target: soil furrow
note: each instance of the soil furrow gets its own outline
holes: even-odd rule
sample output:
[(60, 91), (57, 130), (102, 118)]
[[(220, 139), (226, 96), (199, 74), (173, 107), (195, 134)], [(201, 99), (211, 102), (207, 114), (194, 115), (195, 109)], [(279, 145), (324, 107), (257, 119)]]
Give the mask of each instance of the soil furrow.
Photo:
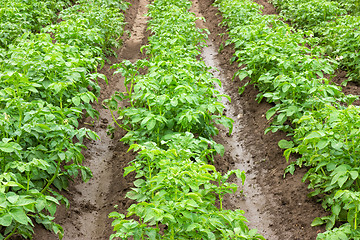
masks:
[[(108, 217), (109, 213), (115, 210), (114, 207), (118, 208), (123, 214), (133, 201), (125, 198), (125, 195), (132, 185), (133, 180), (133, 176), (128, 176), (126, 180), (123, 177), (123, 168), (134, 158), (133, 154), (127, 152), (128, 146), (123, 145), (119, 140), (125, 133), (124, 131), (117, 129), (114, 137), (110, 138), (106, 133), (108, 124), (112, 122), (112, 118), (110, 112), (102, 107), (102, 101), (109, 98), (116, 91), (125, 91), (123, 84), (123, 79), (120, 74), (113, 76), (114, 70), (109, 68), (114, 64), (126, 60), (135, 61), (143, 57), (140, 51), (140, 46), (147, 43), (146, 30), (147, 19), (144, 15), (146, 14), (148, 1), (144, 0), (138, 1), (131, 1), (132, 6), (126, 11), (125, 20), (128, 24), (125, 29), (130, 32), (129, 38), (124, 37), (124, 43), (122, 48), (117, 51), (118, 57), (110, 57), (109, 60), (99, 72), (105, 75), (108, 79), (109, 85), (99, 81), (101, 88), (101, 94), (98, 100), (100, 101), (92, 106), (101, 114), (99, 120), (88, 118), (84, 119), (82, 125), (98, 133), (101, 138), (99, 141), (89, 141), (85, 143), (87, 149), (83, 153), (85, 157), (86, 165), (93, 171), (93, 178), (84, 184), (80, 179), (76, 179), (65, 195), (70, 200), (70, 208), (59, 207), (56, 217), (56, 222), (63, 226), (65, 233), (64, 240), (101, 240), (108, 239), (112, 232), (111, 221)], [(37, 227), (34, 238), (38, 240), (54, 240), (58, 238), (41, 227)]]
[(321, 227), (313, 228), (310, 224), (315, 217), (324, 215), (324, 211), (315, 199), (309, 199), (306, 195), (310, 192), (307, 188), (307, 184), (300, 181), (306, 170), (297, 170), (294, 175), (283, 179), (283, 172), (287, 164), (282, 154), (282, 150), (278, 148), (277, 144), (279, 140), (286, 138), (285, 134), (281, 132), (264, 134), (265, 129), (270, 125), (265, 117), (266, 111), (273, 106), (265, 102), (257, 103), (255, 99), (258, 92), (253, 86), (246, 87), (244, 93), (240, 96), (237, 89), (244, 83), (231, 80), (238, 67), (236, 63), (230, 65), (229, 61), (232, 57), (234, 52), (233, 46), (227, 46), (220, 52), (216, 51), (225, 45), (226, 29), (218, 26), (222, 19), (216, 8), (211, 5), (214, 1), (208, 0), (194, 0), (193, 10), (200, 10), (197, 14), (206, 18), (206, 22), (198, 25), (208, 28), (211, 32), (208, 42), (209, 47), (205, 48), (202, 55), (207, 65), (219, 69), (214, 75), (221, 80), (223, 87), (218, 89), (232, 98), (231, 103), (225, 102), (227, 116), (232, 118), (236, 121), (233, 133), (230, 137), (223, 130), (215, 140), (225, 146), (226, 152), (224, 158), (218, 159), (216, 167), (225, 171), (229, 169), (240, 169), (246, 171), (247, 178), (243, 188), (239, 181), (235, 181), (244, 192), (244, 196), (238, 192), (226, 199), (225, 206), (230, 209), (235, 209), (239, 208), (245, 211), (245, 216), (249, 221), (249, 228), (256, 228), (268, 240), (287, 239), (315, 239), (318, 231), (323, 231)]

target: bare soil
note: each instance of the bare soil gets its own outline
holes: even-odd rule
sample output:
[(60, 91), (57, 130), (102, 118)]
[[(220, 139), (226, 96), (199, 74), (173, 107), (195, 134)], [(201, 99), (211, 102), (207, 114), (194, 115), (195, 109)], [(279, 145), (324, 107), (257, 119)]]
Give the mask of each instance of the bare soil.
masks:
[[(223, 93), (231, 96), (232, 102), (223, 101), (226, 108), (225, 114), (235, 120), (233, 135), (229, 136), (225, 129), (221, 129), (220, 134), (215, 139), (218, 143), (222, 143), (226, 150), (225, 156), (216, 160), (215, 165), (218, 170), (225, 172), (231, 169), (241, 169), (246, 172), (247, 178), (244, 187), (237, 179), (232, 180), (239, 185), (239, 190), (243, 190), (243, 195), (239, 191), (235, 194), (226, 198), (224, 206), (229, 209), (243, 209), (248, 220), (250, 228), (255, 228), (269, 240), (306, 240), (315, 239), (318, 232), (325, 231), (320, 227), (313, 228), (309, 225), (315, 217), (326, 215), (321, 206), (316, 200), (307, 197), (308, 192), (307, 184), (300, 181), (307, 169), (296, 170), (294, 176), (288, 175), (284, 180), (283, 173), (287, 165), (282, 150), (277, 146), (278, 141), (288, 137), (282, 132), (264, 134), (265, 129), (270, 126), (265, 117), (265, 112), (273, 106), (263, 101), (259, 103), (255, 101), (258, 91), (252, 86), (247, 86), (243, 94), (239, 96), (238, 89), (245, 83), (231, 80), (234, 74), (240, 68), (235, 64), (228, 63), (234, 53), (233, 46), (226, 46), (220, 53), (218, 49), (224, 44), (227, 37), (225, 28), (218, 25), (223, 20), (217, 9), (212, 6), (213, 0), (194, 0), (192, 10), (195, 14), (206, 18), (206, 22), (196, 21), (199, 27), (209, 29), (211, 33), (208, 40), (208, 47), (203, 50), (202, 57), (207, 65), (219, 69), (213, 71), (214, 75), (222, 81), (222, 87), (217, 86), (218, 90)], [(119, 129), (112, 140), (106, 134), (106, 125), (112, 122), (110, 113), (102, 107), (101, 102), (109, 97), (116, 91), (124, 91), (123, 80), (119, 75), (113, 76), (114, 70), (110, 69), (111, 65), (126, 59), (133, 61), (144, 57), (140, 51), (140, 47), (147, 43), (146, 17), (142, 16), (147, 12), (146, 6), (149, 0), (131, 0), (132, 5), (125, 14), (128, 24), (125, 29), (130, 31), (132, 37), (124, 38), (123, 48), (117, 52), (119, 56), (108, 59), (111, 61), (98, 71), (108, 76), (109, 84), (101, 83), (102, 92), (98, 104), (93, 105), (100, 113), (100, 119), (95, 121), (89, 118), (83, 120), (82, 126), (89, 127), (100, 135), (102, 140), (97, 142), (89, 141), (85, 143), (88, 149), (84, 151), (86, 165), (92, 169), (94, 176), (89, 182), (83, 184), (79, 178), (73, 183), (68, 192), (63, 193), (70, 200), (70, 209), (60, 206), (56, 216), (56, 222), (62, 225), (65, 231), (64, 240), (106, 240), (112, 233), (111, 221), (107, 216), (117, 205), (117, 210), (125, 214), (127, 208), (134, 202), (124, 197), (126, 193), (133, 185), (134, 175), (123, 177), (123, 169), (135, 156), (131, 153), (127, 153), (128, 146), (124, 145), (118, 140), (126, 133)], [(38, 225), (33, 238), (37, 240), (54, 240), (58, 238)], [(255, 0), (264, 6), (263, 14), (276, 14), (275, 8), (265, 0)], [(358, 91), (350, 86), (348, 92)]]

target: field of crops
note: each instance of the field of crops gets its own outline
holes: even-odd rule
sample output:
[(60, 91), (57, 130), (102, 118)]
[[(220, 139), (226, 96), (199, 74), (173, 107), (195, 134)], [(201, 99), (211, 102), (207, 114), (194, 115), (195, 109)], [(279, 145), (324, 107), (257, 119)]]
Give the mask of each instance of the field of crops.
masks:
[(359, 178), (360, 114), (356, 97), (360, 75), (360, 5), (357, 1), (327, 0), (284, 1), (218, 0), (139, 0), (127, 2), (123, 0), (37, 0), (0, 0), (0, 126), (2, 137), (0, 144), (1, 163), (0, 224), (0, 239), (74, 240), (117, 239), (304, 239), (331, 240), (360, 239), (360, 182)]

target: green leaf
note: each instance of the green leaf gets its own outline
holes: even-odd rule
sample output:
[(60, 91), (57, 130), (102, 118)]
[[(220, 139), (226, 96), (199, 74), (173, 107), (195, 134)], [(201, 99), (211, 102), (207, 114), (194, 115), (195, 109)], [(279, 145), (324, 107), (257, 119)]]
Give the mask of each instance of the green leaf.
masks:
[(318, 150), (321, 150), (325, 148), (329, 143), (329, 141), (324, 139), (320, 140), (317, 144), (316, 147), (320, 149)]
[(354, 180), (358, 178), (359, 174), (357, 171), (350, 171), (349, 173), (352, 179)]
[(21, 224), (26, 225), (28, 224), (28, 220), (29, 220), (27, 216), (26, 215), (26, 214), (22, 207), (21, 209), (20, 207), (18, 208), (12, 208), (9, 212), (9, 213), (15, 221), (16, 221)]
[(192, 231), (196, 228), (202, 227), (200, 225), (196, 223), (193, 223), (191, 224), (187, 227), (186, 232), (188, 232)]
[(294, 164), (289, 164), (291, 165), (288, 165), (285, 169), (283, 177), (285, 178), (287, 173), (291, 173), (289, 174), (293, 175), (296, 169)]
[(64, 152), (59, 152), (58, 155), (61, 160), (65, 160), (66, 155), (65, 154)]
[(139, 187), (143, 186), (144, 183), (145, 185), (145, 180), (143, 179), (138, 179), (134, 181), (134, 184), (135, 186), (141, 188)]
[(337, 150), (341, 151), (342, 147), (343, 147), (343, 143), (339, 142), (334, 140), (335, 141), (331, 141), (331, 147)]
[(135, 166), (131, 165), (132, 166), (125, 167), (124, 170), (124, 176), (123, 174), (124, 177), (128, 175), (130, 173), (136, 170)]
[(147, 125), (147, 129), (150, 131), (154, 128), (156, 124), (156, 120), (155, 119), (151, 119), (153, 120), (148, 121)]
[(324, 223), (324, 222), (320, 217), (316, 217), (318, 218), (315, 218), (311, 224), (311, 226), (317, 226), (325, 224)]
[(187, 193), (189, 194), (185, 194), (195, 200), (197, 202), (202, 203), (203, 202), (201, 198), (201, 196), (198, 196), (201, 194), (191, 193)]
[(10, 153), (15, 151), (16, 150), (22, 150), (22, 147), (18, 144), (13, 142), (3, 143), (5, 142), (0, 142), (0, 150), (4, 152)]
[(172, 215), (168, 213), (167, 213), (163, 215), (164, 220), (165, 218), (169, 220), (170, 222), (175, 223), (176, 223), (175, 217)]
[(64, 235), (64, 231), (62, 227), (58, 224), (52, 224), (52, 229), (55, 234), (58, 235), (58, 236), (60, 240), (62, 239)]
[(90, 139), (94, 140), (95, 141), (101, 138), (93, 131), (89, 130), (88, 129), (87, 133)]
[[(242, 185), (244, 185), (246, 178), (245, 172), (243, 170), (240, 175), (240, 178), (242, 182)], [(237, 175), (236, 173), (237, 177), (239, 177), (238, 173)]]
[(298, 111), (298, 108), (295, 106), (289, 106), (287, 110), (286, 111), (287, 116), (291, 116)]
[(337, 205), (333, 205), (331, 208), (333, 213), (334, 214), (338, 216), (341, 210), (341, 206), (339, 204), (335, 204)]
[(283, 139), (284, 140), (280, 140), (278, 143), (278, 146), (282, 149), (288, 149), (294, 147), (294, 143), (292, 141), (288, 141)]
[(158, 238), (157, 229), (148, 229), (147, 231), (148, 239), (151, 240), (156, 240), (160, 238)]
[(173, 98), (170, 103), (173, 107), (176, 107), (178, 105), (178, 101), (177, 98)]
[(80, 96), (81, 100), (82, 100), (86, 103), (89, 103), (90, 101), (90, 99), (88, 95), (87, 94), (83, 94), (82, 96), (81, 94), (81, 98)]
[(51, 216), (55, 216), (54, 215), (56, 212), (56, 207), (57, 207), (55, 203), (51, 203), (47, 205), (46, 208), (49, 212), (51, 215)]
[(208, 238), (211, 240), (216, 240), (216, 238), (215, 234), (209, 231), (207, 231)]
[(241, 70), (236, 73), (236, 74), (238, 77), (240, 81), (241, 81), (247, 77), (248, 75), (247, 71), (246, 71)]
[(80, 97), (76, 96), (72, 98), (72, 102), (73, 102), (75, 106), (79, 106), (81, 102)]
[(277, 111), (278, 110), (274, 107), (272, 108), (270, 108), (266, 113), (266, 119), (269, 120)]
[(248, 233), (248, 235), (253, 236), (255, 236), (257, 232), (257, 229), (251, 229)]
[(13, 219), (11, 215), (7, 213), (4, 213), (0, 218), (0, 226), (6, 226), (4, 227), (10, 226), (11, 222), (12, 224), (12, 219)]
[(194, 208), (198, 208), (199, 206), (193, 199), (189, 199), (186, 203), (187, 206), (190, 206)]
[(286, 149), (284, 152), (284, 155), (287, 162), (289, 161), (291, 153), (293, 152), (293, 149), (289, 148), (290, 149)]
[(331, 181), (331, 185), (335, 184), (337, 182), (341, 175), (341, 173), (336, 173), (338, 174), (335, 174)]
[(50, 201), (56, 204), (59, 204), (59, 202), (55, 197), (49, 196), (45, 196), (45, 199), (48, 201)]
[(149, 222), (156, 217), (156, 215), (152, 208), (150, 207), (149, 207), (145, 210), (145, 214), (143, 222), (145, 222), (143, 223)]
[(338, 180), (338, 184), (340, 188), (341, 188), (348, 179), (348, 175), (347, 175), (340, 177)]
[(315, 131), (313, 132), (312, 132), (305, 137), (305, 139), (310, 139), (319, 138), (325, 135), (319, 131)]
[(214, 147), (215, 151), (219, 154), (220, 154), (221, 157), (225, 156), (224, 155), (225, 149), (223, 145), (221, 144), (215, 144)]
[(45, 130), (50, 131), (51, 130), (50, 127), (46, 126), (48, 125), (42, 124), (37, 124), (37, 126)]
[(145, 126), (146, 123), (147, 125), (147, 123), (152, 117), (153, 116), (149, 116), (145, 117), (141, 123), (141, 126)]
[(46, 206), (46, 200), (43, 198), (38, 198), (35, 206), (36, 208), (39, 212), (43, 210)]
[(112, 212), (107, 216), (110, 218), (117, 218), (124, 219), (125, 217), (126, 216), (117, 212)]
[(19, 199), (16, 204), (18, 206), (24, 206), (34, 204), (36, 203), (36, 201), (32, 199), (22, 197), (22, 198)]

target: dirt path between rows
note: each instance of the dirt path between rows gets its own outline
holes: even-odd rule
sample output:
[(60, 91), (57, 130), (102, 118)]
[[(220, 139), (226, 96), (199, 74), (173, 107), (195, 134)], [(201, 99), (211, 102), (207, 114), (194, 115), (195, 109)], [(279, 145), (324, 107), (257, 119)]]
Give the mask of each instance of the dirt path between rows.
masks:
[[(127, 209), (132, 204), (131, 200), (125, 198), (125, 194), (133, 185), (134, 176), (129, 175), (126, 179), (122, 177), (123, 175), (123, 168), (127, 166), (129, 162), (134, 159), (134, 155), (127, 152), (128, 147), (118, 141), (126, 133), (119, 129), (112, 140), (106, 133), (107, 124), (113, 122), (110, 112), (102, 107), (102, 100), (110, 98), (115, 91), (125, 91), (123, 84), (123, 80), (119, 74), (114, 76), (113, 75), (114, 70), (110, 69), (112, 65), (126, 59), (133, 62), (144, 57), (140, 51), (140, 47), (147, 43), (147, 36), (146, 29), (147, 19), (144, 15), (147, 11), (148, 0), (136, 0), (131, 2), (132, 6), (127, 11), (125, 15), (125, 20), (128, 24), (125, 29), (130, 31), (130, 37), (124, 39), (123, 47), (117, 51), (118, 58), (110, 57), (109, 59), (111, 63), (106, 63), (104, 67), (98, 71), (107, 76), (109, 83), (107, 86), (104, 82), (99, 82), (101, 87), (101, 94), (99, 98), (99, 103), (92, 105), (100, 114), (99, 120), (88, 118), (83, 120), (82, 126), (89, 128), (98, 133), (101, 138), (101, 141), (89, 141), (85, 143), (88, 149), (83, 152), (85, 159), (85, 165), (89, 167), (93, 173), (93, 178), (85, 184), (78, 178), (75, 182), (64, 195), (70, 200), (70, 208), (66, 209), (62, 206), (58, 208), (56, 215), (56, 222), (60, 224), (64, 228), (65, 234), (63, 240), (101, 240), (108, 239), (112, 233), (111, 221), (108, 217), (109, 213), (115, 210), (114, 206), (117, 206), (117, 210), (125, 214)], [(59, 238), (41, 227), (36, 227), (35, 232), (34, 239), (39, 240), (55, 240)]]
[[(218, 26), (222, 19), (217, 9), (212, 6), (213, 0), (194, 0), (192, 10), (196, 15), (205, 17), (206, 22), (198, 22), (199, 27), (205, 27), (211, 31), (208, 41), (208, 47), (203, 50), (202, 56), (207, 65), (215, 68), (220, 71), (214, 71), (214, 75), (222, 81), (222, 87), (218, 88), (220, 92), (229, 95), (232, 99), (231, 103), (224, 100), (227, 116), (235, 120), (233, 135), (229, 136), (223, 130), (215, 140), (225, 146), (226, 152), (224, 158), (218, 160), (216, 167), (224, 171), (231, 169), (240, 169), (245, 171), (247, 176), (245, 186), (241, 187), (240, 181), (236, 181), (245, 194), (241, 195), (239, 191), (234, 195), (229, 196), (226, 200), (225, 206), (230, 209), (235, 209), (239, 208), (245, 211), (245, 216), (249, 221), (249, 228), (256, 228), (268, 240), (306, 240), (315, 239), (318, 232), (325, 229), (318, 227), (314, 228), (310, 226), (314, 218), (326, 215), (320, 204), (306, 196), (309, 192), (306, 183), (302, 183), (301, 179), (306, 169), (296, 171), (294, 175), (283, 179), (283, 172), (287, 164), (281, 150), (277, 144), (279, 140), (286, 138), (285, 134), (281, 132), (264, 135), (264, 131), (269, 125), (265, 117), (266, 111), (273, 106), (265, 102), (257, 103), (255, 99), (258, 92), (253, 86), (248, 86), (242, 95), (238, 95), (238, 89), (243, 83), (231, 80), (238, 67), (237, 64), (230, 65), (229, 61), (234, 53), (233, 45), (226, 47), (219, 54), (218, 50), (221, 44), (224, 46), (226, 34), (222, 37), (218, 35), (226, 33), (226, 29)], [(274, 9), (266, 8), (263, 13), (270, 14), (275, 13)]]

